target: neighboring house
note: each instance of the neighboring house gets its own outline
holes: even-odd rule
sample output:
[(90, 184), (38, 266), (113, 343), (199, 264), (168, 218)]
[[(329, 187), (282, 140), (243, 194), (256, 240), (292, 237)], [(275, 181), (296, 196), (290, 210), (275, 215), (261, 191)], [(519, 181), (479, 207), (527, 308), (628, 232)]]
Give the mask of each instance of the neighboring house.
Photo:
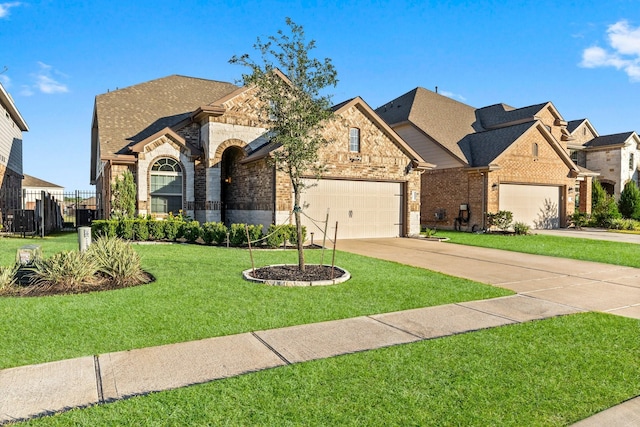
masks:
[(12, 98), (6, 91), (4, 87), (0, 84), (0, 163), (0, 214), (4, 215), (11, 210), (21, 208), (21, 191), (23, 166), (22, 149), (22, 133), (29, 130), (27, 125), (17, 108)]
[(35, 209), (36, 204), (36, 200), (42, 200), (42, 192), (48, 193), (49, 195), (59, 203), (62, 204), (64, 200), (64, 187), (51, 183), (29, 175), (25, 174), (24, 173), (22, 182), (23, 196), (23, 209)]
[(568, 218), (574, 211), (577, 199), (581, 211), (590, 210), (591, 184), (594, 173), (579, 167), (571, 160), (566, 143), (572, 139), (566, 123), (552, 103), (548, 102), (517, 109), (503, 104), (497, 104), (478, 109), (422, 88), (417, 88), (376, 109), (377, 113), (418, 153), (437, 167), (422, 173), (421, 219), (424, 226), (450, 228), (458, 225), (463, 229), (480, 229), (486, 227), (486, 214), (503, 210), (512, 211), (515, 222), (523, 222), (534, 228), (553, 228), (566, 226)]
[[(254, 87), (239, 87), (228, 83), (174, 75), (96, 96), (92, 128), (91, 183), (97, 186), (99, 216), (108, 217), (111, 210), (111, 183), (127, 169), (133, 172), (137, 187), (137, 212), (162, 218), (179, 211), (202, 222), (219, 221), (230, 223), (277, 224), (292, 222), (292, 190), (288, 177), (277, 171), (269, 159), (275, 148), (266, 137), (258, 116), (261, 105)], [(403, 236), (418, 233), (420, 224), (420, 174), (430, 166), (409, 146), (359, 97), (335, 106), (336, 120), (326, 123), (323, 133), (330, 144), (320, 150), (320, 160), (326, 167), (320, 181), (308, 176), (310, 186), (303, 195), (304, 217), (308, 232), (321, 233), (310, 219), (324, 221), (329, 210), (330, 231), (338, 220), (338, 238)]]
[(595, 129), (587, 119), (569, 121), (568, 128), (574, 138), (570, 146), (572, 157), (577, 164), (600, 174), (598, 179), (607, 193), (614, 196), (618, 199), (626, 183), (631, 180), (640, 186), (640, 138), (636, 132), (629, 132), (600, 136)]

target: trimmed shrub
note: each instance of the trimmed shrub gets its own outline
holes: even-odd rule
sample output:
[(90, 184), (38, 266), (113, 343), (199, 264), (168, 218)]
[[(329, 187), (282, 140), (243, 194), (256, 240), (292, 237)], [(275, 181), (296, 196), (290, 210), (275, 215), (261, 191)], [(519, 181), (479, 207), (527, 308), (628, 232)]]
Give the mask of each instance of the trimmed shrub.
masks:
[(266, 238), (265, 243), (268, 247), (275, 248), (282, 246), (287, 238), (288, 234), (287, 226), (282, 225), (278, 226), (271, 224), (268, 229)]
[(511, 211), (505, 211), (503, 210), (496, 213), (487, 213), (487, 225), (490, 227), (494, 226), (503, 231), (507, 230), (511, 225), (513, 221), (513, 215)]
[[(288, 229), (287, 234), (287, 238), (289, 242), (293, 245), (297, 245), (297, 232), (295, 224), (290, 224), (286, 226)], [(307, 232), (305, 226), (302, 226), (302, 242), (306, 241)]]
[(227, 227), (221, 222), (207, 222), (202, 225), (202, 237), (205, 243), (208, 244), (215, 243), (219, 245), (223, 244), (226, 240), (227, 235), (228, 231)]
[(606, 194), (604, 199), (600, 201), (598, 205), (593, 208), (591, 219), (591, 223), (596, 226), (606, 228), (610, 228), (614, 220), (622, 218), (618, 210), (614, 197), (607, 195)]
[(161, 222), (164, 222), (164, 231), (166, 239), (173, 241), (177, 240), (183, 236), (183, 226), (184, 222), (180, 219), (176, 219), (171, 217), (166, 220)]
[(249, 237), (253, 243), (262, 238), (262, 225), (247, 225), (243, 223), (238, 224), (232, 224), (229, 233), (229, 241), (232, 246), (242, 246), (248, 244), (247, 237), (247, 232), (244, 227), (248, 228)]
[(123, 219), (118, 221), (116, 231), (116, 235), (121, 238), (127, 240), (134, 240), (134, 229), (133, 225), (134, 221), (127, 219)]
[(148, 221), (145, 219), (135, 219), (133, 222), (133, 240), (140, 241), (145, 241), (149, 239)]
[(117, 226), (118, 222), (114, 220), (95, 220), (91, 222), (92, 236), (95, 238), (102, 236), (115, 237), (117, 232)]
[(198, 238), (202, 236), (202, 230), (199, 222), (194, 220), (183, 224), (182, 231), (183, 229), (183, 237), (190, 243), (195, 243)]
[(119, 286), (128, 286), (148, 282), (148, 278), (142, 269), (140, 257), (136, 251), (128, 243), (121, 239), (108, 237), (101, 237), (92, 243), (87, 251), (87, 256), (92, 258), (95, 263), (100, 274), (111, 279)]
[(149, 240), (162, 240), (166, 238), (165, 229), (165, 221), (153, 220), (148, 220)]

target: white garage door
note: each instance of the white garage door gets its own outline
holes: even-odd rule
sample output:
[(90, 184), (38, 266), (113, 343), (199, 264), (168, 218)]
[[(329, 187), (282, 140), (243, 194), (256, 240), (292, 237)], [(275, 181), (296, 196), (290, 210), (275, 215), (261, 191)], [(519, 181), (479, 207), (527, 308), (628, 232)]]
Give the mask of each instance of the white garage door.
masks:
[(338, 239), (373, 237), (396, 237), (401, 235), (402, 225), (402, 188), (400, 183), (339, 180), (322, 179), (318, 181), (314, 180), (305, 181), (310, 187), (305, 189), (302, 197), (304, 210), (303, 223), (307, 228), (307, 234), (313, 231), (315, 235), (314, 240), (321, 239), (322, 233), (318, 226), (323, 228), (323, 224), (314, 225), (311, 219), (324, 222), (329, 209), (329, 215), (328, 238), (334, 238), (336, 220), (338, 224)]
[(527, 224), (533, 228), (540, 229), (558, 228), (560, 215), (560, 187), (550, 186), (522, 185), (516, 184), (500, 184), (499, 203), (499, 209), (513, 212), (513, 222), (522, 222)]

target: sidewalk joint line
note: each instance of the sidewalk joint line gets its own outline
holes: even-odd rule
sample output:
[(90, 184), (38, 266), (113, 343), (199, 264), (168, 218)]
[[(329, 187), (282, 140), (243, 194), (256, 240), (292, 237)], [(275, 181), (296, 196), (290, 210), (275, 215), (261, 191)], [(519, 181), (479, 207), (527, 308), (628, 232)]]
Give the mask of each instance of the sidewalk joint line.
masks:
[(103, 386), (102, 381), (102, 377), (99, 360), (99, 356), (97, 355), (93, 355), (94, 361), (94, 365), (96, 380), (96, 382), (98, 398), (99, 403), (105, 403), (104, 396)]
[[(494, 313), (487, 311), (481, 310), (477, 308), (463, 305), (465, 303), (463, 302), (461, 303), (455, 303), (455, 305), (459, 306), (459, 307), (475, 311), (484, 314), (489, 315), (507, 320), (511, 321), (517, 324), (523, 323), (525, 322), (502, 315)], [(474, 301), (470, 301), (468, 302), (487, 301), (491, 301), (489, 300), (478, 300)]]
[(406, 330), (394, 325), (385, 322), (379, 319), (376, 319), (370, 316), (365, 316), (368, 318), (372, 320), (402, 332), (417, 338), (421, 340), (424, 340), (425, 338), (421, 336)]
[(254, 332), (251, 332), (252, 337), (253, 336), (278, 357), (287, 365), (293, 364), (280, 353), (263, 339)]

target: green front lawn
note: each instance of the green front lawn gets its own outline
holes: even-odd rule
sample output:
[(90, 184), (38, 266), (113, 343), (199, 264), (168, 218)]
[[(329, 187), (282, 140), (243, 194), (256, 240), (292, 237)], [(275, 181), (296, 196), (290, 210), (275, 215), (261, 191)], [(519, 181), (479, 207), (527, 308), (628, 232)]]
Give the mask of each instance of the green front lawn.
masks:
[(514, 325), (283, 367), (185, 388), (153, 394), (33, 420), (26, 424), (60, 426), (76, 425), (99, 426), (124, 425), (202, 426), (209, 425), (245, 426), (362, 426), (405, 425), (428, 426), (565, 426), (640, 394), (640, 344), (637, 320), (596, 313), (586, 313)]
[[(0, 298), (0, 369), (16, 366), (117, 351), (322, 321), (508, 295), (509, 291), (412, 267), (341, 252), (337, 254), (336, 264), (351, 272), (353, 279), (337, 286), (292, 288), (266, 286), (244, 281), (240, 272), (251, 267), (249, 252), (243, 249), (232, 249), (195, 245), (135, 245), (141, 255), (143, 267), (154, 275), (158, 281), (147, 285), (113, 291), (88, 294), (26, 298)], [(62, 249), (77, 249), (77, 235), (72, 234), (48, 239), (0, 239), (0, 264), (14, 263), (16, 249), (25, 244), (41, 244), (45, 258)], [(295, 251), (271, 250), (256, 250), (254, 254), (256, 266), (283, 263), (297, 263)], [(307, 252), (309, 263), (318, 263), (321, 254), (318, 250)], [(331, 253), (327, 250), (324, 262), (331, 262)]]
[(496, 233), (489, 233), (481, 234), (462, 232), (438, 230), (435, 236), (442, 237), (448, 237), (450, 243), (499, 249), (518, 252), (559, 257), (580, 260), (606, 263), (640, 268), (640, 245), (635, 244), (591, 239), (544, 235), (504, 235)]

